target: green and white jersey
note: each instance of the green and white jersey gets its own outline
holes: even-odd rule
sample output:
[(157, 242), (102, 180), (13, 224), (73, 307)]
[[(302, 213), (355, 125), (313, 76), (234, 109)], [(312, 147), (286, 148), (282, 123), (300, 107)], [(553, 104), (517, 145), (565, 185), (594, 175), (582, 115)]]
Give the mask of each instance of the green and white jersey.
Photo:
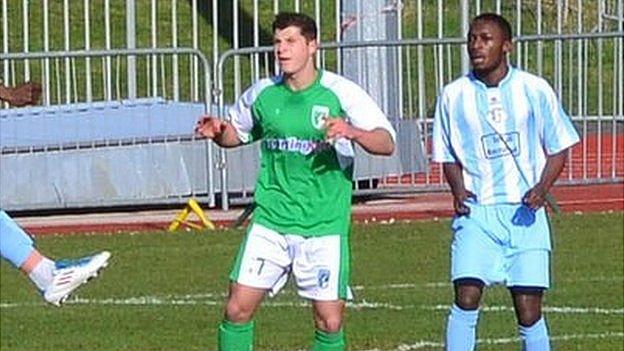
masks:
[(263, 79), (251, 86), (229, 110), (231, 121), (243, 143), (261, 141), (261, 166), (255, 190), (256, 205), (253, 221), (281, 233), (309, 236), (319, 236), (337, 234), (346, 235), (350, 226), (353, 164), (353, 149), (350, 141), (342, 138), (331, 144), (325, 141), (324, 118), (329, 117), (341, 117), (356, 127), (366, 130), (385, 128), (395, 139), (395, 132), (384, 114), (368, 94), (356, 84), (336, 74), (326, 71), (319, 71), (315, 83), (303, 90), (293, 91), (278, 77)]

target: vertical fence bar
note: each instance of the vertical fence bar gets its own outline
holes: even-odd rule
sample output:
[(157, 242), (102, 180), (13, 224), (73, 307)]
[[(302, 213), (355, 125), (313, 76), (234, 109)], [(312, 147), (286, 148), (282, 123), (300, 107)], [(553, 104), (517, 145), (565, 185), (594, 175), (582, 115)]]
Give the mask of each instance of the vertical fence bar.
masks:
[[(47, 106), (51, 104), (50, 75), (50, 59), (45, 57), (43, 64), (43, 77), (42, 82), (44, 95), (43, 99), (43, 103)], [(45, 52), (49, 52), (49, 21), (48, 0), (43, 0), (43, 48)]]
[[(404, 112), (403, 105), (404, 107), (403, 84), (403, 50), (401, 46), (396, 48), (397, 52), (397, 78), (398, 92), (399, 118), (401, 121), (404, 117)], [(396, 13), (397, 19), (397, 39), (400, 40), (403, 38), (402, 28), (403, 4), (403, 0), (398, 0), (396, 5), (397, 7)]]
[[(172, 58), (173, 84), (173, 101), (179, 101), (179, 78), (178, 55), (173, 53)], [(171, 14), (172, 18), (171, 22), (172, 40), (171, 47), (178, 48), (177, 23), (177, 0), (172, 0), (171, 5)]]
[[(191, 77), (192, 81), (191, 88), (191, 93), (192, 101), (198, 101), (199, 97), (199, 85), (198, 62), (198, 58), (193, 54), (192, 60)], [(198, 19), (198, 13), (197, 9), (198, 5), (197, 0), (192, 0), (191, 18), (192, 24), (192, 47), (195, 49), (199, 49)]]
[[(587, 141), (587, 129), (586, 116), (583, 115), (584, 106), (583, 91), (583, 40), (577, 40), (576, 42), (577, 76), (576, 85), (577, 91), (577, 96), (576, 100), (577, 104), (577, 115), (582, 118), (582, 133), (581, 170), (584, 180), (586, 176), (586, 163)], [(577, 0), (577, 33), (582, 33), (583, 29), (583, 22), (582, 17), (583, 13), (582, 8), (582, 0)]]
[[(555, 89), (560, 101), (562, 102), (562, 94), (563, 80), (562, 76), (563, 72), (562, 66), (563, 62), (562, 55), (562, 41), (558, 38), (555, 42)], [(561, 1), (557, 1), (556, 18), (556, 34), (561, 35), (563, 26), (562, 19), (562, 6)]]
[[(63, 0), (63, 17), (64, 47), (65, 51), (70, 51), (70, 27), (69, 4), (69, 0)], [(70, 58), (67, 56), (64, 60), (65, 80), (65, 101), (66, 105), (71, 103), (71, 86), (72, 86), (70, 70)]]
[[(335, 18), (336, 36), (335, 38), (336, 42), (341, 42), (342, 37), (341, 8), (341, 1), (335, 1)], [(336, 51), (336, 57), (337, 65), (336, 70), (338, 74), (342, 74), (342, 67), (341, 63), (342, 59), (342, 49), (338, 48)]]
[[(314, 6), (315, 16), (315, 20), (318, 31), (318, 37), (317, 39), (319, 43), (322, 42), (322, 37), (321, 33), (322, 33), (321, 21), (320, 0), (315, 0)], [(321, 67), (321, 55), (320, 53), (316, 55), (316, 65), (317, 67)]]
[[(444, 76), (444, 48), (442, 45), (438, 45), (438, 54), (439, 58), (438, 67), (438, 83), (436, 91), (436, 95), (440, 94), (445, 83)], [(443, 0), (437, 0), (437, 35), (440, 39), (444, 37), (444, 33)], [(430, 175), (431, 169), (429, 165), (425, 165), (425, 184), (427, 185), (431, 184)], [(423, 145), (425, 149), (425, 155), (429, 156), (431, 150), (423, 137)], [(440, 174), (442, 171), (442, 164), (434, 164)], [(423, 126), (422, 133), (423, 136), (428, 133), (426, 126)], [(439, 177), (438, 181), (442, 183), (442, 177)]]
[[(255, 47), (259, 46), (259, 7), (258, 0), (253, 0), (253, 41)], [(253, 81), (257, 81), (259, 79), (260, 67), (259, 60), (259, 56), (257, 53), (253, 55), (253, 61), (252, 72)]]
[[(622, 37), (615, 39), (616, 55), (613, 61), (617, 60), (615, 66), (614, 82), (617, 82), (617, 89), (613, 90), (618, 92), (613, 102), (616, 102), (617, 110), (614, 108), (613, 130), (612, 153), (612, 177), (615, 178), (617, 174), (616, 169), (617, 143), (617, 133), (616, 116), (622, 119), (624, 112), (624, 72), (624, 57), (623, 59), (624, 52), (623, 47), (624, 41)], [(621, 34), (624, 30), (624, 0), (619, 0), (617, 7), (617, 28)]]
[[(3, 53), (9, 53), (9, 34), (8, 15), (7, 0), (3, 0), (2, 3), (2, 34), (3, 32), (2, 39)], [(3, 65), (3, 83), (7, 86), (11, 85), (10, 79), (9, 60), (4, 60)]]
[[(110, 0), (105, 0), (104, 7), (104, 13), (105, 35), (105, 48), (110, 51), (111, 48), (111, 33), (110, 10)], [(105, 59), (106, 66), (105, 71), (105, 100), (112, 100), (112, 65), (110, 56), (106, 56)]]
[[(239, 19), (239, 5), (238, 0), (232, 1), (233, 6), (232, 10), (233, 16), (233, 48), (237, 50), (240, 46), (239, 41), (239, 28), (240, 24)], [(234, 61), (234, 97), (237, 98), (241, 95), (241, 75), (240, 56), (235, 54)]]
[[(543, 43), (541, 40), (537, 42), (536, 54), (537, 68), (537, 72), (539, 76), (543, 76)], [(543, 33), (543, 27), (542, 2), (541, 0), (537, 0), (536, 6), (537, 20), (537, 34), (540, 35)]]
[[(90, 0), (84, 0), (84, 30), (85, 50), (91, 50), (90, 33)], [(92, 82), (91, 61), (91, 57), (85, 57), (85, 78), (86, 102), (92, 102)]]
[[(158, 44), (157, 39), (157, 25), (158, 21), (157, 16), (157, 0), (152, 0), (151, 3), (151, 48), (157, 48)], [(151, 55), (151, 78), (152, 96), (157, 98), (158, 94), (158, 55)]]
[[(23, 0), (23, 51), (28, 54), (29, 50), (30, 38), (29, 29), (29, 15), (28, 4), (29, 4), (28, 0)], [(24, 62), (24, 77), (25, 81), (30, 81), (30, 60), (26, 59)]]
[[(597, 120), (596, 125), (597, 123), (597, 146), (596, 173), (597, 178), (602, 178), (602, 128), (603, 106), (603, 60), (602, 56), (603, 52), (603, 42), (601, 38), (597, 38), (597, 45), (598, 74), (597, 79), (598, 83)], [(603, 32), (604, 1), (600, 0), (598, 3), (598, 9), (597, 20), (598, 32)]]
[(213, 0), (212, 5), (212, 20), (213, 18), (212, 27), (212, 33), (213, 49), (212, 47), (213, 53), (213, 71), (216, 71), (217, 67), (217, 63), (219, 55), (219, 47), (218, 43), (219, 35), (219, 27), (218, 23), (219, 19), (218, 12), (218, 0)]
[[(468, 0), (461, 0), (461, 35), (463, 38), (467, 38), (469, 23), (469, 4)], [(466, 45), (462, 43), (461, 48), (461, 62), (462, 74), (466, 74), (469, 70), (469, 62), (468, 55), (466, 49)]]
[[(131, 49), (136, 48), (136, 0), (126, 0), (126, 48)], [(135, 99), (137, 95), (136, 70), (136, 56), (132, 55), (128, 55), (126, 60), (127, 62), (126, 74), (127, 84), (127, 97), (130, 99)]]
[[(516, 36), (522, 36), (522, 0), (516, 0)], [(522, 42), (516, 42), (516, 62), (517, 66), (521, 68), (523, 67), (522, 62), (522, 50), (523, 46)]]
[[(424, 145), (427, 145), (429, 141), (428, 134), (428, 127), (425, 108), (425, 102), (426, 98), (425, 93), (425, 84), (424, 86), (425, 78), (423, 46), (419, 44), (416, 49), (417, 63), (417, 93), (418, 97), (417, 106), (418, 119), (423, 129), (423, 138)], [(422, 0), (418, 0), (416, 3), (416, 18), (417, 22), (416, 26), (417, 31), (416, 35), (418, 39), (422, 39), (424, 30), (423, 19), (423, 13)], [(426, 182), (429, 183), (430, 172), (427, 166), (426, 169)]]

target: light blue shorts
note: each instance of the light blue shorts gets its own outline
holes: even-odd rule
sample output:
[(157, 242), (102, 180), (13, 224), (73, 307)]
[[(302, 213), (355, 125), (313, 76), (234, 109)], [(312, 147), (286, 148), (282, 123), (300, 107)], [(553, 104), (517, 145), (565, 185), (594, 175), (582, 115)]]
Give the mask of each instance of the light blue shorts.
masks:
[(517, 286), (549, 288), (550, 284), (550, 256), (551, 246), (549, 222), (544, 208), (534, 211), (525, 206), (516, 204), (492, 205), (481, 205), (470, 203), (470, 215), (456, 217), (452, 224), (454, 235), (451, 248), (451, 281), (463, 278), (476, 278), (482, 280), (487, 285), (503, 283), (508, 287)]

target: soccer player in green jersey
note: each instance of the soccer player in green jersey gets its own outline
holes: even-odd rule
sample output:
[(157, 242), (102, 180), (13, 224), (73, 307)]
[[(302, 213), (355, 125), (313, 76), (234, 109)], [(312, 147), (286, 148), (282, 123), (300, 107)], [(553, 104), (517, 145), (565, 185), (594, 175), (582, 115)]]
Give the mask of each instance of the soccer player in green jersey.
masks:
[(356, 143), (369, 153), (379, 155), (392, 155), (395, 145), (395, 132), (380, 108), (358, 85), (333, 73), (315, 68), (314, 59), (318, 48), (316, 23), (304, 14), (282, 13), (277, 15), (273, 25), (274, 54), (281, 70), (281, 75), (259, 81), (248, 88), (229, 111), (229, 122), (206, 115), (196, 125), (197, 134), (211, 139), (222, 147), (232, 147), (257, 141), (261, 142), (261, 167), (255, 190), (256, 210), (232, 269), (230, 291), (223, 320), (219, 327), (219, 350), (251, 350), (253, 343), (253, 315), (266, 294), (274, 295), (284, 285), (289, 276), (293, 276), (300, 296), (311, 301), (316, 329), (312, 350), (342, 350), (346, 347), (343, 331), (343, 316), (346, 300), (350, 298), (349, 279), (349, 231), (351, 215), (352, 176), (354, 155), (352, 142)]

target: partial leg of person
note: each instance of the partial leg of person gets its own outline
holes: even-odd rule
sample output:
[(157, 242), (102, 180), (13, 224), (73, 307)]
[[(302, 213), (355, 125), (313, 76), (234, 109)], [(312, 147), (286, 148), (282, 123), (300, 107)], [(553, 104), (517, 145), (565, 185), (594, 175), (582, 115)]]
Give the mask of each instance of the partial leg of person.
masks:
[(535, 287), (512, 287), (510, 289), (512, 296), (518, 324), (518, 328), (524, 351), (550, 351), (549, 335), (545, 319), (542, 315), (542, 306), (543, 288)]
[(75, 290), (90, 279), (96, 276), (101, 269), (107, 266), (110, 253), (106, 251), (101, 252), (95, 255), (81, 258), (76, 260), (63, 260), (55, 262), (41, 254), (34, 246), (33, 240), (5, 212), (0, 210), (0, 255), (25, 273), (43, 294), (44, 300), (59, 307), (70, 295)]
[(471, 211), (469, 215), (460, 216), (455, 218), (452, 225), (454, 235), (451, 247), (451, 279), (454, 284), (455, 299), (447, 320), (446, 339), (446, 350), (453, 351), (471, 351), (475, 349), (479, 312), (479, 307), (484, 286), (504, 280), (503, 257), (503, 249), (500, 244), (501, 240), (490, 229), (491, 225), (489, 220), (492, 216), (487, 212), (492, 210), (487, 206), (470, 204)]
[(230, 285), (230, 293), (226, 304), (224, 318), (219, 327), (219, 335), (218, 340), (219, 346), (219, 350), (236, 351), (250, 351), (253, 347), (254, 325), (252, 319), (254, 314), (267, 292), (267, 289), (262, 289), (250, 287), (233, 282)]
[(542, 314), (542, 307), (543, 293), (549, 286), (549, 271), (550, 251), (543, 249), (521, 251), (513, 255), (511, 259), (510, 272), (511, 281), (509, 285), (509, 290), (512, 297), (518, 323), (518, 328), (524, 351), (550, 351), (549, 333), (545, 319)]
[(345, 349), (345, 336), (342, 328), (345, 305), (345, 300), (339, 300), (335, 301), (313, 301), (313, 310), (316, 329), (312, 351), (341, 351)]
[(350, 271), (350, 253), (347, 235), (335, 235), (307, 238), (288, 236), (294, 253), (293, 266), (293, 273), (298, 289), (298, 295), (312, 302), (315, 325), (315, 330), (311, 350), (316, 351), (340, 351), (346, 349), (346, 338), (343, 329), (343, 318), (346, 301), (353, 298), (349, 287)]
[(23, 271), (31, 280), (36, 285), (39, 290), (43, 291), (53, 282), (53, 272), (55, 265), (53, 261), (42, 255), (39, 251), (35, 249), (33, 239), (21, 229), (5, 212), (0, 210), (0, 255), (15, 267)]
[(474, 350), (476, 339), (476, 329), (479, 313), (479, 305), (485, 283), (477, 278), (461, 278), (454, 281), (455, 299), (447, 321), (446, 344), (446, 349), (450, 351), (458, 351), (462, 350), (469, 351)]
[(226, 303), (224, 317), (219, 326), (218, 335), (218, 349), (222, 351), (248, 351), (253, 348), (254, 330), (253, 315), (267, 293), (276, 294), (287, 281), (289, 269), (291, 261), (288, 252), (288, 244), (283, 236), (275, 231), (254, 223), (249, 228), (246, 236), (239, 249), (230, 277), (230, 292)]
[(511, 254), (507, 257), (508, 277), (507, 285), (512, 296), (518, 324), (518, 330), (524, 351), (546, 351), (550, 350), (549, 334), (546, 322), (542, 314), (542, 306), (543, 292), (550, 287), (550, 228), (545, 210), (542, 208), (536, 212), (515, 210), (515, 214), (529, 214), (533, 216), (530, 221), (510, 221), (514, 224), (512, 238), (515, 247), (511, 249)]

